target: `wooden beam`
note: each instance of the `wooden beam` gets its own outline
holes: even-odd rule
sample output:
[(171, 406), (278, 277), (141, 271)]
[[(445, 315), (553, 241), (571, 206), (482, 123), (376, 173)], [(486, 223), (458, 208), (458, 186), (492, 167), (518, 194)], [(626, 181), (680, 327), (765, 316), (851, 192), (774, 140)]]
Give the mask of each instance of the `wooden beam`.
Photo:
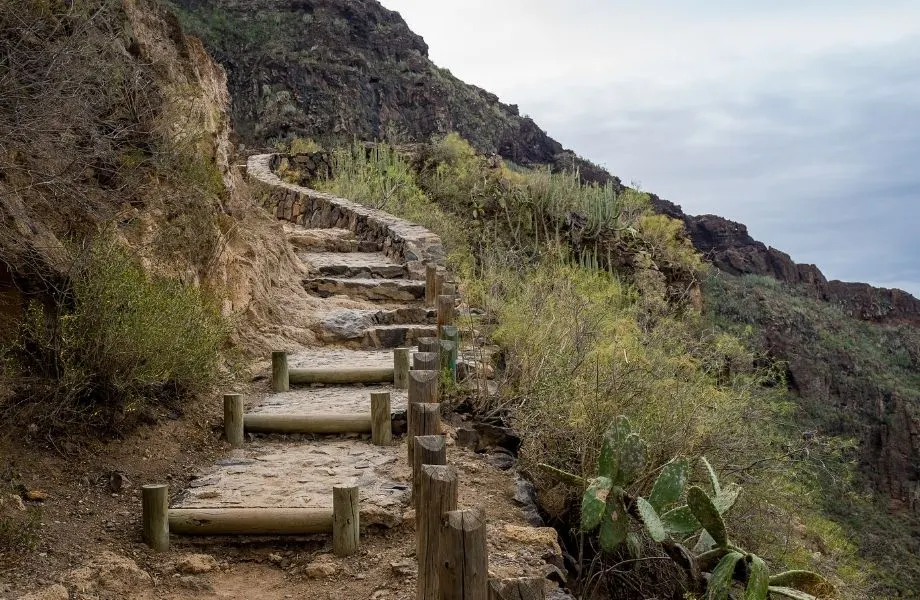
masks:
[(250, 413), (243, 416), (244, 430), (255, 433), (300, 433), (323, 434), (359, 433), (372, 433), (372, 413), (360, 414), (290, 414)]
[(371, 402), (371, 436), (373, 444), (383, 446), (392, 444), (392, 428), (391, 395), (389, 392), (372, 392), (370, 396)]
[(169, 541), (170, 527), (168, 519), (168, 486), (162, 484), (142, 485), (142, 509), (143, 539), (154, 551), (166, 551), (169, 547)]
[(243, 396), (239, 394), (227, 394), (223, 396), (224, 418), (224, 430), (226, 440), (234, 447), (241, 447), (244, 443), (243, 406)]
[(441, 555), (440, 546), (442, 540), (441, 529), (444, 515), (457, 509), (458, 493), (458, 482), (456, 469), (449, 466), (424, 465), (420, 477), (419, 508), (416, 514), (417, 548), (418, 569), (417, 600), (440, 600), (441, 596), (439, 559)]
[(169, 529), (174, 533), (186, 535), (301, 535), (321, 533), (331, 533), (333, 528), (333, 510), (326, 508), (219, 508), (207, 509), (198, 508), (194, 509), (169, 509)]
[(272, 391), (277, 393), (288, 391), (290, 385), (288, 364), (287, 359), (287, 353), (282, 351), (276, 351), (272, 353), (272, 376), (271, 387)]
[(442, 521), (440, 545), (440, 565), (438, 583), (442, 600), (488, 600), (488, 564), (486, 538), (486, 524), (483, 512), (477, 509), (449, 511)]
[(348, 368), (321, 368), (289, 369), (289, 380), (291, 384), (307, 385), (316, 383), (337, 384), (352, 384), (389, 383), (394, 381), (394, 367), (352, 367)]

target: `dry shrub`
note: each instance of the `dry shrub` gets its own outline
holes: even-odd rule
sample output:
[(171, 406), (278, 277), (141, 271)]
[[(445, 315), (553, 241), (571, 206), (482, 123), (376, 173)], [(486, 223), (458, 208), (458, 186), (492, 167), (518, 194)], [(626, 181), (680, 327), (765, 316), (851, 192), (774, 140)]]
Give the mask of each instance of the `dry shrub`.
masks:
[(118, 427), (126, 420), (163, 402), (177, 409), (182, 399), (208, 390), (218, 379), (222, 349), (230, 332), (229, 324), (221, 317), (217, 302), (202, 290), (165, 277), (150, 276), (111, 236), (102, 235), (72, 256), (67, 283), (55, 300), (44, 305), (34, 301), (27, 307), (17, 340), (6, 353), (11, 359), (17, 392), (4, 408), (10, 414), (52, 430), (75, 426)]

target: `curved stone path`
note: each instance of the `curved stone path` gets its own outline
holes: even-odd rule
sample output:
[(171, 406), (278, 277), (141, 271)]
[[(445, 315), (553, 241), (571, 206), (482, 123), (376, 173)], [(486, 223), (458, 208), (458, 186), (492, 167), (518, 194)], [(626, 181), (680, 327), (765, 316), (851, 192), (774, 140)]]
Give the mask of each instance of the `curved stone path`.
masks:
[[(245, 446), (201, 473), (173, 503), (173, 508), (332, 508), (332, 486), (357, 485), (360, 489), (363, 525), (398, 526), (409, 501), (409, 487), (401, 446), (373, 446), (367, 436), (250, 436)], [(424, 282), (410, 279), (409, 270), (381, 252), (368, 252), (370, 242), (341, 243), (351, 238), (337, 229), (329, 232), (288, 227), (290, 239), (301, 248), (306, 240), (336, 240), (327, 244), (314, 244), (310, 250), (297, 252), (311, 276), (304, 281), (305, 288), (317, 295), (347, 295), (363, 307), (331, 310), (320, 322), (320, 338), (331, 341), (328, 346), (288, 355), (289, 368), (393, 366), (393, 347), (410, 345), (416, 337), (434, 334), (435, 312), (425, 308), (416, 295), (368, 295), (367, 288), (401, 289), (424, 288)], [(389, 385), (315, 385), (291, 387), (289, 392), (269, 393), (246, 412), (308, 415), (312, 413), (337, 414), (370, 413), (370, 392), (391, 391), (391, 410), (397, 414), (404, 413), (408, 394)], [(336, 281), (336, 289), (318, 291), (313, 284), (317, 278)]]

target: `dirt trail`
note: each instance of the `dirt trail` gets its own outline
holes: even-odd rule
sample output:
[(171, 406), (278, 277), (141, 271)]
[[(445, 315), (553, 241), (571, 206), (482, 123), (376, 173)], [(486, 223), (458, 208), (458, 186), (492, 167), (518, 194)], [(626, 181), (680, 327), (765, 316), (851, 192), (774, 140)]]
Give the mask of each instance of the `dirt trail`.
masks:
[[(415, 598), (416, 575), (414, 512), (409, 509), (411, 473), (406, 461), (405, 438), (399, 437), (388, 447), (373, 446), (366, 435), (336, 436), (287, 435), (249, 436), (243, 449), (209, 446), (213, 463), (173, 477), (172, 508), (271, 507), (331, 507), (332, 486), (346, 484), (360, 487), (362, 536), (358, 554), (345, 558), (332, 557), (330, 536), (257, 538), (173, 536), (170, 551), (155, 554), (140, 542), (138, 486), (153, 481), (136, 481), (135, 489), (122, 492), (131, 499), (130, 510), (118, 509), (124, 529), (107, 544), (103, 535), (87, 546), (86, 555), (73, 554), (70, 571), (34, 580), (54, 583), (23, 597), (13, 593), (25, 591), (0, 583), (0, 598), (50, 599), (55, 598), (207, 599), (228, 598), (373, 600)], [(309, 303), (310, 322), (295, 325), (308, 328), (326, 345), (305, 350), (293, 343), (289, 359), (291, 367), (392, 365), (392, 347), (413, 345), (415, 338), (432, 334), (436, 315), (423, 304), (424, 282), (419, 280), (418, 263), (395, 261), (393, 249), (369, 235), (360, 236), (342, 227), (284, 226), (308, 277), (302, 283), (311, 296), (292, 297), (291, 302)], [(448, 440), (448, 462), (460, 472), (460, 506), (484, 508), (488, 519), (490, 576), (501, 578), (529, 576), (563, 578), (561, 553), (553, 529), (529, 526), (521, 509), (528, 504), (526, 489), (508, 469), (514, 461), (505, 453), (498, 462), (457, 445), (455, 426), (443, 424)], [(388, 386), (334, 385), (295, 387), (285, 393), (270, 393), (265, 361), (259, 377), (247, 396), (247, 412), (300, 414), (369, 412), (371, 391), (391, 391), (393, 413), (405, 413), (406, 393)], [(431, 234), (384, 214), (388, 226), (431, 238)], [(452, 424), (475, 432), (455, 415)], [(546, 579), (547, 591), (555, 590), (557, 584)], [(309, 212), (301, 212), (301, 220), (310, 220)], [(220, 427), (214, 422), (211, 427), (216, 436)]]

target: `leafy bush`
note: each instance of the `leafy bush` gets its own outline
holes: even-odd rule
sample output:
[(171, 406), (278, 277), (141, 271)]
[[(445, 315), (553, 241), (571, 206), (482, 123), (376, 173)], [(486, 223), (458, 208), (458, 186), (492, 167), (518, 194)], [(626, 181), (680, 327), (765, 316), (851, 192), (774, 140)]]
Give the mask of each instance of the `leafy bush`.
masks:
[(156, 402), (174, 402), (208, 389), (217, 381), (222, 347), (229, 335), (229, 324), (221, 317), (217, 304), (201, 290), (172, 279), (147, 274), (111, 236), (101, 236), (72, 258), (68, 287), (50, 307), (33, 302), (26, 311), (19, 335), (11, 354), (15, 357), (20, 385), (19, 393), (7, 407), (51, 428), (71, 425), (116, 426), (127, 416)]

